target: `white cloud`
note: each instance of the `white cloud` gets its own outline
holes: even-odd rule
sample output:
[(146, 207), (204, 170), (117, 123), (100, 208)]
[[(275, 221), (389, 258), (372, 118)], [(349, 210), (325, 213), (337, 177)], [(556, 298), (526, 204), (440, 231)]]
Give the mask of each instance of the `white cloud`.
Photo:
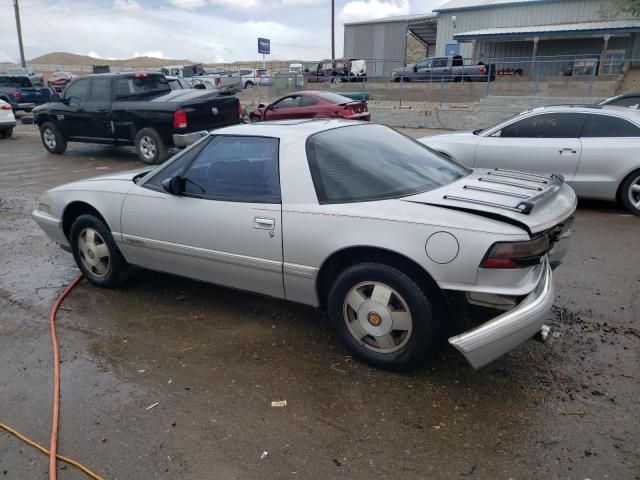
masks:
[(0, 50), (0, 63), (17, 63), (17, 58), (12, 56), (7, 53)]
[(190, 9), (194, 9), (201, 8), (207, 5), (207, 0), (169, 0), (169, 3), (174, 6), (179, 8)]
[(114, 0), (113, 8), (120, 11), (137, 12), (143, 11), (139, 3), (135, 0)]
[(392, 0), (388, 1), (380, 0), (354, 0), (349, 2), (344, 6), (339, 15), (339, 20), (344, 23), (369, 20), (381, 18), (389, 16), (404, 15), (408, 15), (411, 10), (411, 6), (409, 0)]
[(162, 58), (166, 58), (161, 50), (153, 50), (151, 51), (139, 52), (135, 52), (133, 53), (133, 57), (147, 57)]

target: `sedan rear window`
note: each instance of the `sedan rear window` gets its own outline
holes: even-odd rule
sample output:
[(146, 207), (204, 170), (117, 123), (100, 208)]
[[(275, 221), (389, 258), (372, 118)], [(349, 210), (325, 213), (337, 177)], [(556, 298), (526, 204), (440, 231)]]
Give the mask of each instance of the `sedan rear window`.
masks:
[(356, 125), (324, 131), (313, 135), (307, 140), (307, 156), (317, 196), (320, 203), (340, 203), (369, 201), (400, 197), (431, 190), (448, 184), (468, 174), (469, 170), (440, 156), (422, 144), (382, 125)]

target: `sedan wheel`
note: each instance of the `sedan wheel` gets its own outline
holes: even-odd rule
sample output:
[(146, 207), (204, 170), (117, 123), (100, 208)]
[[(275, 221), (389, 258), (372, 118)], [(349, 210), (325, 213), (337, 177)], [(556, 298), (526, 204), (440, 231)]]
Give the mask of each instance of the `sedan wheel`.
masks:
[(336, 277), (328, 294), (327, 309), (331, 323), (337, 335), (345, 346), (357, 357), (375, 366), (395, 370), (403, 370), (412, 368), (420, 364), (429, 353), (436, 325), (432, 311), (439, 311), (440, 299), (438, 291), (425, 291), (412, 277), (390, 265), (372, 262), (364, 262), (348, 267)]
[(413, 323), (412, 315), (403, 297), (391, 287), (380, 282), (362, 282), (352, 288), (346, 296), (343, 307), (343, 316), (351, 335), (366, 348), (376, 352), (389, 353), (397, 351), (406, 345), (411, 335)]
[(621, 193), (623, 203), (628, 210), (636, 215), (640, 215), (640, 172), (635, 172), (626, 179), (622, 186)]
[(104, 277), (109, 272), (110, 264), (110, 255), (108, 247), (104, 240), (98, 232), (92, 228), (86, 228), (81, 231), (78, 242), (79, 254), (81, 260), (85, 268), (97, 277)]

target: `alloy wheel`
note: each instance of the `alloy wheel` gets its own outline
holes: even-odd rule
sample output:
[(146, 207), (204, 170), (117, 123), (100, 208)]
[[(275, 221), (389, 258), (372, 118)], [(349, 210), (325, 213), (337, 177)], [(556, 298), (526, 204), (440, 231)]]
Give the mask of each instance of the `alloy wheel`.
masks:
[(411, 336), (413, 325), (413, 319), (407, 303), (401, 295), (393, 288), (383, 283), (375, 281), (369, 281), (360, 283), (351, 288), (345, 298), (343, 305), (343, 317), (352, 336), (361, 344), (370, 350), (381, 353), (392, 353), (404, 347)]
[(54, 133), (50, 128), (46, 128), (43, 132), (43, 138), (46, 146), (50, 149), (55, 149), (56, 147), (56, 138)]
[(84, 267), (96, 277), (103, 277), (108, 274), (110, 267), (110, 253), (108, 247), (103, 238), (97, 231), (92, 228), (88, 227), (82, 230), (78, 239), (78, 253)]
[(157, 149), (155, 141), (151, 137), (147, 136), (143, 136), (140, 140), (140, 149), (142, 154), (144, 158), (150, 160), (154, 158), (156, 154)]
[(628, 197), (631, 203), (636, 208), (640, 210), (640, 174), (631, 182), (628, 192)]

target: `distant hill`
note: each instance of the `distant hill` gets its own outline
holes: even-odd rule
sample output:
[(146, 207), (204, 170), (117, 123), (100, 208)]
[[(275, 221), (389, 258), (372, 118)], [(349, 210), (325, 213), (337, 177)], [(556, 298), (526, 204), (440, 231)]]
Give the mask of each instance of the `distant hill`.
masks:
[(96, 64), (123, 67), (135, 67), (142, 68), (161, 67), (166, 65), (177, 64), (181, 65), (195, 63), (190, 60), (182, 59), (166, 59), (150, 57), (138, 57), (129, 59), (111, 60), (97, 58), (89, 56), (63, 52), (53, 52), (35, 58), (28, 61), (29, 64), (52, 65), (77, 66), (92, 65)]

